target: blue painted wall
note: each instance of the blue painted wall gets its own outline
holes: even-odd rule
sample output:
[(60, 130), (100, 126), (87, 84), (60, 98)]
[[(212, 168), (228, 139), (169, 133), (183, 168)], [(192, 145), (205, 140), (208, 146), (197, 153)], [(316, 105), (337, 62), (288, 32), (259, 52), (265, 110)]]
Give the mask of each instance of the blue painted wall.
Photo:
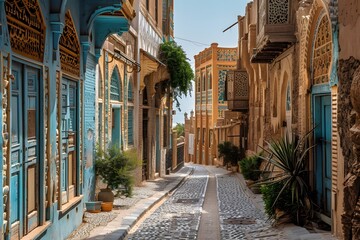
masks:
[[(119, 20), (119, 17), (108, 16), (98, 21), (96, 15), (121, 9), (121, 3), (117, 0), (102, 1), (96, 0), (83, 1), (77, 0), (68, 1), (66, 0), (53, 0), (51, 1), (37, 1), (39, 2), (46, 28), (45, 35), (45, 40), (44, 57), (43, 62), (33, 63), (39, 66), (44, 66), (48, 68), (49, 72), (49, 98), (47, 103), (49, 112), (48, 119), (43, 119), (44, 122), (48, 121), (49, 138), (47, 144), (43, 143), (41, 147), (41, 151), (45, 151), (46, 147), (50, 145), (50, 154), (49, 159), (50, 165), (48, 177), (50, 179), (47, 189), (50, 195), (50, 204), (45, 210), (45, 221), (51, 223), (43, 234), (36, 237), (39, 239), (65, 239), (81, 224), (84, 211), (84, 202), (94, 199), (95, 181), (94, 165), (95, 135), (95, 70), (97, 59), (94, 55), (96, 51), (95, 42), (100, 45), (107, 35), (123, 31), (127, 31), (128, 27), (127, 20)], [(80, 55), (81, 62), (80, 77), (84, 81), (83, 88), (83, 111), (82, 122), (77, 122), (83, 126), (81, 140), (83, 144), (84, 157), (81, 161), (83, 170), (82, 187), (80, 191), (83, 196), (82, 200), (78, 202), (64, 212), (59, 211), (58, 202), (55, 193), (57, 181), (56, 157), (58, 149), (56, 137), (58, 124), (57, 121), (57, 104), (60, 99), (56, 99), (56, 83), (57, 71), (61, 71), (59, 52), (59, 37), (61, 36), (64, 24), (64, 15), (69, 9), (78, 35), (81, 46)], [(6, 16), (4, 10), (4, 0), (0, 0), (0, 49), (2, 53), (6, 53), (10, 51), (9, 46), (5, 46), (6, 41), (4, 39), (8, 37)], [(11, 239), (10, 234), (3, 235), (5, 228), (1, 233), (1, 227), (4, 221), (3, 217), (0, 217), (0, 239)], [(45, 192), (45, 180), (43, 176), (39, 179), (43, 179), (40, 186), (41, 198), (46, 197)], [(40, 156), (40, 174), (45, 173), (44, 158)], [(0, 164), (0, 186), (4, 186), (3, 177), (3, 164)], [(108, 24), (106, 30), (95, 25), (101, 22), (105, 20)], [(0, 197), (0, 206), (3, 205), (3, 194), (1, 190)], [(93, 42), (89, 42), (89, 35), (92, 31)], [(21, 57), (24, 61), (33, 62), (31, 59)], [(0, 216), (3, 216), (3, 208), (1, 206), (0, 210)], [(1, 133), (0, 136), (0, 147), (3, 141)], [(0, 105), (2, 106), (2, 96), (0, 92)], [(1, 112), (0, 108), (0, 121), (3, 121)], [(4, 82), (0, 73), (0, 82)], [(0, 124), (0, 134), (2, 129), (2, 124)], [(2, 152), (2, 148), (0, 148), (0, 157)], [(43, 92), (44, 88), (39, 91)]]
[(96, 101), (95, 92), (95, 88), (96, 60), (93, 54), (89, 53), (87, 59), (86, 71), (85, 75), (84, 88), (84, 134), (85, 132), (84, 141), (84, 153), (85, 158), (84, 175), (84, 187), (83, 192), (85, 201), (94, 200), (95, 192), (95, 180), (94, 165), (95, 135), (95, 99)]

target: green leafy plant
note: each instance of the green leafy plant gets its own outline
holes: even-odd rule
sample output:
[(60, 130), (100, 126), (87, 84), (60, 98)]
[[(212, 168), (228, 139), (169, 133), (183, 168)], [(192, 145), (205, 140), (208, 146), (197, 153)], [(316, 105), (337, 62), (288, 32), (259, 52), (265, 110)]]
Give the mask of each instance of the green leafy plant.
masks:
[(316, 146), (308, 146), (308, 140), (313, 130), (312, 130), (303, 137), (299, 139), (294, 139), (291, 141), (286, 137), (268, 144), (268, 149), (263, 149), (267, 154), (267, 156), (262, 157), (269, 165), (278, 170), (277, 172), (273, 172), (267, 177), (259, 181), (257, 184), (261, 185), (265, 184), (266, 185), (279, 184), (282, 186), (275, 199), (271, 208), (275, 208), (280, 198), (281, 198), (288, 190), (291, 196), (291, 202), (296, 207), (289, 210), (295, 221), (295, 223), (301, 225), (304, 219), (310, 217), (313, 205), (310, 196), (310, 189), (306, 180), (307, 178), (307, 174), (306, 163), (308, 159), (308, 152)]
[(184, 51), (181, 46), (180, 46), (174, 41), (168, 41), (160, 44), (160, 60), (166, 64), (170, 77), (170, 81), (166, 81), (167, 87), (171, 87), (172, 94), (171, 94), (176, 103), (176, 107), (179, 108), (180, 105), (179, 100), (183, 95), (187, 96), (187, 94), (191, 92), (192, 88), (192, 84), (191, 82), (194, 78), (194, 73)]
[(275, 184), (262, 185), (261, 188), (261, 192), (264, 203), (264, 208), (265, 212), (269, 217), (271, 219), (278, 220), (280, 216), (276, 216), (277, 211), (280, 212), (278, 211), (284, 212), (288, 214), (294, 211), (296, 211), (296, 204), (295, 206), (292, 202), (291, 196), (291, 193), (289, 189), (284, 190), (281, 194), (282, 195), (278, 196), (283, 186), (281, 183), (273, 183)]
[(262, 161), (261, 157), (257, 155), (252, 155), (254, 156), (250, 156), (243, 158), (240, 162), (239, 160), (239, 165), (241, 169), (241, 171), (243, 175), (246, 180), (250, 180), (255, 181), (259, 179), (261, 173), (260, 168), (261, 163)]
[(223, 165), (232, 164), (230, 165), (235, 166), (238, 164), (238, 160), (241, 159), (242, 155), (243, 155), (242, 152), (239, 147), (236, 146), (231, 143), (232, 142), (225, 141), (225, 142), (218, 144), (218, 147), (219, 157), (223, 157)]
[[(134, 184), (134, 180), (132, 175), (133, 171), (142, 163), (138, 159), (135, 150), (123, 152), (115, 145), (111, 145), (105, 150), (101, 149), (99, 146), (97, 147), (95, 165), (95, 170), (97, 175), (101, 176), (103, 183), (107, 184), (107, 188), (119, 191), (126, 196), (131, 196)], [(124, 189), (119, 190), (120, 186)]]
[(184, 123), (176, 123), (176, 125), (173, 129), (177, 132), (177, 137), (184, 136), (185, 136), (185, 127)]

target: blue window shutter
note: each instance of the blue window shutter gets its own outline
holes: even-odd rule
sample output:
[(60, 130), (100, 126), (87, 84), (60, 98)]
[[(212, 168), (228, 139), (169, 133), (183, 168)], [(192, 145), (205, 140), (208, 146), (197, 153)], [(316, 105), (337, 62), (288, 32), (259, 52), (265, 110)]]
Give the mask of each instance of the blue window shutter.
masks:
[(117, 68), (116, 66), (113, 72), (111, 77), (110, 90), (110, 99), (116, 101), (121, 101), (122, 99), (122, 90), (121, 83), (119, 79), (119, 72)]
[(133, 131), (133, 107), (129, 107), (128, 110), (128, 143), (129, 145), (133, 145), (134, 144)]
[(133, 101), (133, 91), (132, 80), (130, 77), (128, 87), (128, 101), (131, 102)]

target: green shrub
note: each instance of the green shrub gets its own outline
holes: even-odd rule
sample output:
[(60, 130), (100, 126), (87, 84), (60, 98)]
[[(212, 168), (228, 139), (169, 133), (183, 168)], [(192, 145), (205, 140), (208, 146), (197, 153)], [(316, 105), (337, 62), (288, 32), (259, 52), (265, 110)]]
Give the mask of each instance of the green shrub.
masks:
[(296, 207), (292, 202), (291, 191), (288, 189), (284, 190), (279, 196), (279, 194), (284, 184), (280, 183), (273, 183), (275, 184), (262, 185), (260, 189), (261, 189), (262, 197), (264, 202), (264, 206), (265, 212), (268, 216), (271, 219), (275, 219), (276, 209), (283, 211), (288, 214), (292, 217), (296, 208)]
[(223, 157), (224, 161), (223, 160), (223, 165), (231, 164), (232, 166), (236, 166), (238, 162), (238, 160), (242, 158), (243, 152), (240, 148), (232, 144), (231, 142), (225, 141), (225, 142), (218, 144), (218, 147), (219, 157)]
[[(96, 176), (97, 175), (101, 176), (103, 183), (107, 184), (107, 188), (119, 191), (126, 196), (131, 196), (133, 188), (134, 183), (133, 172), (141, 163), (137, 157), (136, 151), (132, 150), (130, 151), (122, 152), (116, 145), (112, 145), (105, 151), (99, 147), (97, 147), (95, 165)], [(122, 186), (122, 190), (118, 189)]]
[(238, 162), (241, 169), (241, 171), (243, 175), (246, 180), (251, 180), (255, 181), (259, 179), (261, 173), (260, 168), (260, 167), (262, 160), (258, 155), (254, 155), (245, 158)]
[(276, 207), (282, 196), (286, 195), (290, 195), (291, 204), (295, 207), (290, 210), (295, 224), (301, 225), (305, 224), (306, 220), (312, 217), (313, 203), (310, 196), (310, 188), (307, 181), (307, 177), (308, 171), (306, 167), (308, 163), (308, 153), (316, 146), (314, 145), (308, 146), (310, 136), (312, 135), (313, 129), (304, 136), (300, 138), (295, 138), (291, 141), (286, 137), (282, 139), (268, 143), (268, 149), (263, 148), (264, 152), (266, 152), (268, 156), (261, 156), (270, 166), (279, 170), (277, 172), (273, 172), (267, 177), (260, 180), (256, 185), (268, 185), (281, 184), (280, 190), (277, 193), (277, 195), (273, 202), (272, 208), (276, 209)]

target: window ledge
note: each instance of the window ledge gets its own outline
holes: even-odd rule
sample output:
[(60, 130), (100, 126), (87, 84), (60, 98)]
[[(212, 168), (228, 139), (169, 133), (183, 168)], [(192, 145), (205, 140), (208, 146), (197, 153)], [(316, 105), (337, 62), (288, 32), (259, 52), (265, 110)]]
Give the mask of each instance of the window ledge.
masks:
[(70, 211), (82, 201), (83, 197), (83, 195), (79, 195), (81, 196), (74, 197), (73, 199), (69, 200), (69, 202), (61, 206), (61, 209), (59, 211), (59, 219), (60, 219)]
[(31, 240), (36, 239), (41, 235), (51, 226), (51, 222), (50, 221), (46, 221), (44, 224), (44, 225), (37, 227), (33, 230), (27, 235), (20, 239), (23, 240)]

